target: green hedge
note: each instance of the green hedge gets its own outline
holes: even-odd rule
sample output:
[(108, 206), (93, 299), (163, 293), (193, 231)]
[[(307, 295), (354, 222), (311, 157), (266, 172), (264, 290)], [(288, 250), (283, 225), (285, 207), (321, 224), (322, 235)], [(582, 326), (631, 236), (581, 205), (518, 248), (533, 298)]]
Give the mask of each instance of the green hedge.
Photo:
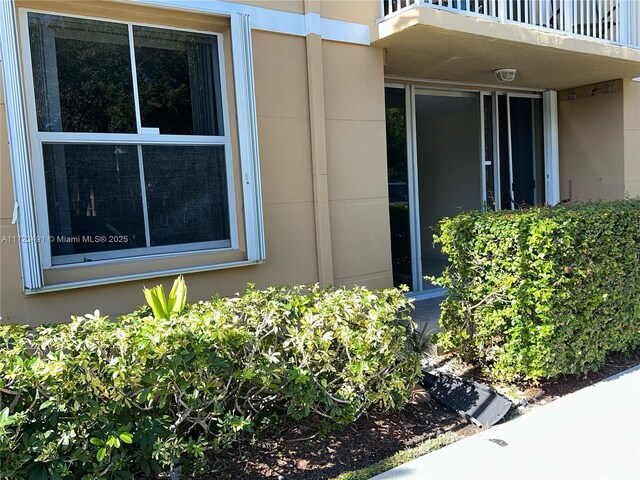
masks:
[(242, 434), (254, 432), (267, 422), (282, 416), (300, 420), (311, 415), (332, 424), (350, 423), (372, 406), (385, 409), (403, 406), (420, 374), (420, 357), (406, 322), (411, 303), (399, 290), (369, 291), (363, 288), (329, 290), (316, 287), (285, 287), (258, 291), (250, 288), (245, 295), (194, 304), (168, 320), (153, 317), (150, 308), (113, 320), (95, 314), (73, 319), (71, 324), (39, 327), (35, 331), (23, 326), (0, 326), (0, 479), (50, 479), (139, 478), (142, 473), (166, 471), (177, 465), (193, 466), (206, 457), (205, 451), (227, 448)]
[(506, 380), (552, 378), (564, 373), (581, 374), (601, 368), (608, 352), (623, 352), (640, 345), (640, 200), (629, 200), (530, 209), (511, 212), (465, 213), (442, 221), (436, 240), (450, 259), (451, 265), (437, 282), (450, 290), (443, 306), (441, 325), (444, 330), (437, 339), (442, 345), (467, 360), (487, 366), (495, 377)]

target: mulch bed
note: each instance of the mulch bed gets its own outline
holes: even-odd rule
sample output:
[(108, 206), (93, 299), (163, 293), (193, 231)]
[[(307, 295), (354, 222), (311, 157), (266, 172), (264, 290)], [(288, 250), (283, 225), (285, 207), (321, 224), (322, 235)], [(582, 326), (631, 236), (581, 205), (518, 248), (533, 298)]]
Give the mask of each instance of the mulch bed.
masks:
[(317, 424), (311, 422), (307, 424), (293, 423), (278, 426), (264, 431), (254, 446), (244, 445), (224, 456), (213, 459), (213, 469), (207, 474), (198, 474), (198, 478), (205, 480), (282, 478), (288, 480), (302, 479), (307, 480), (332, 478), (344, 472), (369, 466), (399, 451), (447, 432), (455, 432), (461, 435), (469, 435), (478, 431), (477, 427), (469, 424), (455, 413), (446, 409), (433, 400), (427, 403), (409, 404), (402, 411), (387, 413), (373, 412), (350, 425), (324, 434), (316, 431)]
[[(369, 466), (402, 450), (447, 432), (455, 432), (462, 437), (477, 433), (478, 429), (432, 399), (427, 403), (410, 404), (400, 411), (388, 413), (375, 412), (342, 429), (323, 433), (317, 432), (317, 422), (280, 424), (264, 430), (254, 444), (242, 444), (235, 450), (221, 456), (211, 457), (211, 470), (205, 474), (198, 474), (197, 478), (202, 480), (243, 479), (261, 479), (306, 480), (334, 478), (342, 473)], [(536, 386), (522, 386), (520, 390), (529, 405), (540, 405), (590, 385), (640, 363), (640, 348), (626, 355), (616, 354), (610, 356), (601, 371), (583, 377), (568, 375), (551, 382), (546, 382)]]

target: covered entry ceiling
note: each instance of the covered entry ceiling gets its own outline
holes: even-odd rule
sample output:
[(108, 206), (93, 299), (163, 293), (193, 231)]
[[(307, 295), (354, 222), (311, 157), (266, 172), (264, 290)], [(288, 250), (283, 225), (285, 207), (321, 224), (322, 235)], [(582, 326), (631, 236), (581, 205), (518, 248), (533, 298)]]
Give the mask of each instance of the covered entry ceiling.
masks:
[[(374, 42), (374, 46), (385, 47), (385, 73), (389, 75), (494, 85), (498, 88), (502, 86), (560, 90), (620, 78), (631, 78), (640, 76), (640, 51), (588, 40), (572, 39), (570, 43), (586, 44), (586, 52), (592, 47), (592, 54), (550, 46), (548, 41), (535, 42), (536, 37), (542, 40), (559, 35), (528, 31), (522, 37), (532, 37), (533, 43), (510, 40), (417, 23), (406, 27)], [(493, 71), (500, 68), (517, 68), (517, 77), (514, 82), (505, 84), (497, 83)], [(638, 57), (636, 62), (619, 57), (620, 50), (626, 50), (626, 57)], [(525, 28), (499, 24), (494, 27)], [(558, 42), (566, 47), (566, 41)]]

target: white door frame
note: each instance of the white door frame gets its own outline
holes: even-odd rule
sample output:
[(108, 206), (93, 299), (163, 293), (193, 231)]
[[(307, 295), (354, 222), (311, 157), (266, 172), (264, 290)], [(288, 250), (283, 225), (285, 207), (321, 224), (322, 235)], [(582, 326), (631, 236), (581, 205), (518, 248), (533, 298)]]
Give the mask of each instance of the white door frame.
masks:
[(409, 206), (411, 249), (412, 279), (413, 291), (422, 291), (421, 235), (420, 228), (419, 188), (418, 181), (417, 148), (417, 143), (415, 105), (416, 89), (415, 85), (407, 85), (405, 90), (407, 133), (408, 140), (407, 147), (408, 188), (409, 198)]

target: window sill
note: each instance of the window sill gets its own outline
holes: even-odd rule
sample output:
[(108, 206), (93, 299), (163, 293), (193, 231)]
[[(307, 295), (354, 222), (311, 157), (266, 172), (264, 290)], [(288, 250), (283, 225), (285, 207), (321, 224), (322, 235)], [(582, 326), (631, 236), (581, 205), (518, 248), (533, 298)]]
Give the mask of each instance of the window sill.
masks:
[(223, 263), (176, 268), (129, 274), (66, 282), (47, 285), (36, 289), (25, 289), (25, 295), (31, 295), (66, 290), (97, 286), (155, 278), (161, 277), (226, 269), (262, 264), (264, 260), (242, 260)]
[(80, 271), (84, 269), (114, 265), (130, 264), (133, 262), (141, 262), (141, 264), (147, 264), (151, 262), (177, 257), (181, 257), (186, 258), (212, 254), (217, 256), (224, 255), (228, 256), (219, 262), (206, 262), (209, 263), (225, 263), (229, 261), (228, 255), (232, 255), (239, 250), (232, 247), (224, 247), (222, 248), (209, 248), (198, 250), (193, 250), (177, 251), (162, 253), (155, 253), (129, 256), (125, 256), (113, 258), (97, 259), (84, 262), (64, 263), (60, 263), (54, 264), (44, 270), (55, 271), (75, 270)]

